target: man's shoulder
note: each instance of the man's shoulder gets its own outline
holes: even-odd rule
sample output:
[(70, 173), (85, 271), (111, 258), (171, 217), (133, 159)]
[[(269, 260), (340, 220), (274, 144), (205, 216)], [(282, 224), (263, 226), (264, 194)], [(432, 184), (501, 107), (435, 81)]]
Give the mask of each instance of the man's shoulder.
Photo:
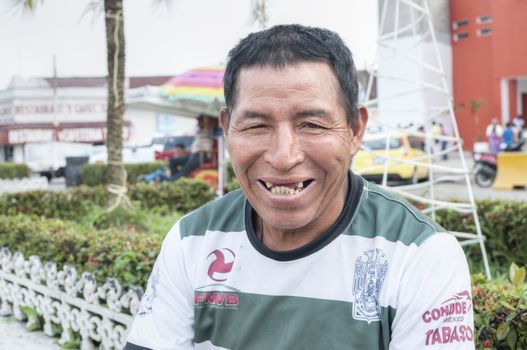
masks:
[(244, 230), (244, 218), (245, 204), (246, 200), (242, 190), (235, 190), (222, 197), (208, 203), (202, 206), (183, 217), (180, 221), (179, 230), (181, 238), (189, 236), (199, 236), (204, 235), (208, 231), (237, 232)]
[(443, 228), (436, 223), (428, 216), (422, 213), (410, 203), (397, 195), (370, 182), (364, 181), (364, 186), (361, 201), (353, 220), (353, 224), (349, 226), (348, 234), (370, 238), (381, 237), (392, 242), (400, 242), (406, 245), (415, 244), (419, 246), (430, 237), (438, 232), (446, 232)]

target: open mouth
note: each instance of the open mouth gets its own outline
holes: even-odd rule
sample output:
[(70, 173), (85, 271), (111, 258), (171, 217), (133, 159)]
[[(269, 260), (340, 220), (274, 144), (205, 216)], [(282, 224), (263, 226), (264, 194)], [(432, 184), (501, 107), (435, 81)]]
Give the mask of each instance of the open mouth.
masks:
[(314, 181), (312, 180), (301, 181), (297, 183), (285, 184), (276, 185), (266, 181), (258, 180), (263, 184), (266, 189), (276, 195), (280, 195), (287, 196), (298, 194), (310, 185)]

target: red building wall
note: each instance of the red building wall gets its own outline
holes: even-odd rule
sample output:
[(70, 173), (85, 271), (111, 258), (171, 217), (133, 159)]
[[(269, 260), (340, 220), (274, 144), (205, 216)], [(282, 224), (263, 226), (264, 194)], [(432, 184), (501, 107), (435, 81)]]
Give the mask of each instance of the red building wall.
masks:
[[(450, 18), (452, 23), (465, 19), (469, 21), (466, 25), (452, 30), (453, 36), (464, 32), (468, 33), (468, 37), (456, 41), (452, 40), (453, 66), (453, 89), (455, 110), (461, 136), (465, 140), (464, 149), (471, 149), (479, 135), (480, 141), (487, 141), (484, 132), (487, 125), (494, 116), (501, 121), (501, 87), (500, 83), (502, 78), (514, 78), (520, 76), (527, 76), (527, 0), (450, 0)], [(516, 114), (516, 81), (509, 81), (509, 114), (508, 119), (512, 119)], [(470, 110), (471, 101), (481, 100), (485, 101), (477, 114), (479, 118)], [(492, 22), (478, 24), (476, 20), (477, 16), (492, 16)], [(489, 36), (478, 36), (477, 31), (486, 28), (493, 30)]]
[[(495, 77), (527, 76), (527, 0), (500, 0), (498, 1), (491, 1), (491, 8), (493, 19), (494, 34), (492, 39), (494, 48), (493, 52), (494, 70)], [(478, 2), (471, 0), (467, 2)]]

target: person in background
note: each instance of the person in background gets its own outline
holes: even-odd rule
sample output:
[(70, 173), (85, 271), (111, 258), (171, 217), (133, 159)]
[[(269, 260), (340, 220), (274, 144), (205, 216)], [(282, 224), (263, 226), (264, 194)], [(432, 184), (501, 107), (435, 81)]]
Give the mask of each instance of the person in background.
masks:
[(513, 124), (516, 129), (517, 135), (518, 140), (521, 140), (523, 138), (523, 134), (524, 120), (522, 116), (518, 115), (512, 121)]
[(513, 127), (513, 126), (512, 122), (508, 122), (507, 121), (505, 130), (503, 131), (503, 135), (502, 140), (501, 149), (505, 151), (509, 151), (513, 148), (517, 141), (517, 135)]
[(439, 137), (442, 135), (442, 126), (435, 121), (432, 121), (431, 133), (433, 142), (432, 153), (435, 154), (439, 153), (441, 148)]
[(500, 145), (502, 141), (502, 138), (503, 130), (501, 126), (498, 122), (496, 118), (493, 118), (490, 124), (487, 126), (486, 131), (486, 135), (488, 139), (490, 151), (493, 154), (497, 154), (500, 150)]
[[(442, 159), (444, 160), (448, 160), (448, 153), (445, 152), (448, 146), (449, 141), (447, 140), (441, 140), (441, 145)], [(447, 130), (446, 126), (440, 123), (439, 125), (441, 128), (441, 136), (449, 136), (449, 130)]]
[(175, 167), (180, 167), (179, 171), (173, 172), (168, 180), (170, 181), (174, 181), (182, 177), (187, 176), (193, 171), (199, 168), (202, 163), (211, 161), (214, 137), (213, 136), (214, 129), (217, 125), (217, 118), (211, 117), (212, 116), (201, 115), (198, 119), (198, 132), (191, 146), (191, 154), (187, 156), (172, 158), (170, 161), (170, 170), (177, 168)]
[(169, 179), (171, 175), (176, 173), (180, 168), (179, 161), (174, 161), (172, 160), (187, 156), (189, 152), (186, 150), (185, 145), (181, 144), (176, 144), (173, 151), (174, 153), (174, 157), (171, 157), (168, 163), (168, 166), (163, 166), (148, 174), (139, 176), (138, 181), (147, 183), (165, 181)]

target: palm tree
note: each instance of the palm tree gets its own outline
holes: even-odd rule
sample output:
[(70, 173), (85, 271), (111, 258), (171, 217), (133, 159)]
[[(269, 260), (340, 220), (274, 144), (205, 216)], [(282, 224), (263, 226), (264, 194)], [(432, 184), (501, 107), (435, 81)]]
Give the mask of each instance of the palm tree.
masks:
[[(122, 0), (104, 0), (104, 7), (106, 31), (107, 61), (108, 72), (107, 81), (108, 90), (107, 111), (107, 141), (108, 159), (107, 178), (108, 188), (111, 194), (111, 208), (115, 208), (121, 204), (121, 199), (126, 198), (121, 195), (125, 193), (126, 187), (126, 179), (124, 167), (122, 162), (123, 132), (125, 62), (125, 44), (124, 27), (123, 4)], [(123, 203), (130, 203), (127, 200)]]
[(251, 15), (253, 23), (256, 23), (262, 30), (267, 28), (267, 24), (269, 19), (268, 14), (268, 5), (267, 0), (253, 0), (251, 6)]
[[(108, 74), (107, 79), (108, 92), (107, 103), (107, 133), (108, 167), (106, 175), (109, 190), (111, 194), (110, 199), (111, 209), (127, 202), (124, 195), (126, 188), (126, 177), (122, 159), (123, 137), (124, 93), (125, 65), (125, 42), (124, 29), (123, 0), (104, 0), (104, 10), (106, 31), (107, 59)], [(39, 0), (15, 0), (17, 6), (21, 7), (23, 11), (34, 11)]]

